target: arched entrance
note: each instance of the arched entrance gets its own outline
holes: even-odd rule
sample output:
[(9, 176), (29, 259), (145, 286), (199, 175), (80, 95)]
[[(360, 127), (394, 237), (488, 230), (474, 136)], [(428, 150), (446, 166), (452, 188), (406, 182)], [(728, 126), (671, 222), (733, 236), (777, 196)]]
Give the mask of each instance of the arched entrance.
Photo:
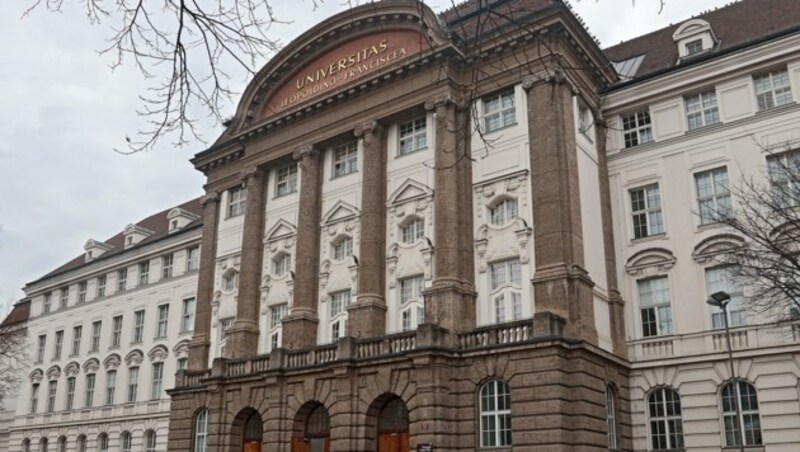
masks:
[(378, 415), (377, 424), (377, 452), (405, 452), (409, 451), (409, 417), (407, 408), (403, 400), (395, 396), (385, 402)]
[(243, 433), (242, 452), (261, 452), (261, 448), (263, 437), (263, 423), (261, 417), (257, 411), (254, 411), (248, 419), (245, 425)]
[(293, 438), (292, 439), (292, 452), (330, 452), (330, 419), (328, 411), (325, 406), (317, 402), (308, 402), (300, 409), (295, 417)]

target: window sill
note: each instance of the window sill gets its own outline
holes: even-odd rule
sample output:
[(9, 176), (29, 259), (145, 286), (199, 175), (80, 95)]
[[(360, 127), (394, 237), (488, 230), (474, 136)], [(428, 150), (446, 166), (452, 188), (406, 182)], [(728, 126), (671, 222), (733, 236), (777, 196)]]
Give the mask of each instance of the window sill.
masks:
[(350, 176), (358, 173), (359, 171), (357, 170), (355, 171), (354, 171), (339, 175), (332, 175), (329, 180), (330, 181), (346, 178), (348, 176)]
[(296, 188), (295, 190), (285, 193), (276, 193), (273, 197), (273, 199), (276, 199), (285, 197), (298, 193), (298, 191)]
[[(506, 124), (496, 129), (494, 129), (490, 131), (486, 130), (485, 125), (482, 127), (483, 134), (493, 134), (503, 130), (506, 129), (517, 126), (519, 122), (515, 121), (512, 123)], [(503, 449), (490, 449), (493, 450), (505, 450)]]
[(706, 230), (719, 228), (727, 225), (726, 221), (729, 221), (727, 220), (721, 220), (723, 221), (719, 221), (711, 222), (703, 224), (699, 224), (697, 227), (697, 232), (701, 232)]
[(644, 237), (637, 238), (633, 238), (629, 241), (631, 245), (639, 243), (645, 243), (650, 241), (663, 240), (668, 239), (666, 232), (663, 233), (655, 234)]
[(410, 151), (409, 152), (401, 153), (400, 152), (396, 153), (395, 158), (401, 158), (412, 155), (416, 154), (429, 149), (428, 146), (426, 146), (421, 148)]

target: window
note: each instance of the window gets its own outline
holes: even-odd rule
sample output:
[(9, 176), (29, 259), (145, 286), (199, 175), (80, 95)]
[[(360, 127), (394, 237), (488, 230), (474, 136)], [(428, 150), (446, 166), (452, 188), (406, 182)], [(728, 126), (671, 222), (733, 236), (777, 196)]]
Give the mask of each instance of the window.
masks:
[(114, 402), (115, 389), (116, 379), (116, 370), (107, 370), (106, 385), (106, 390), (105, 405), (112, 405)]
[(112, 318), (112, 330), (111, 343), (110, 348), (116, 348), (120, 346), (121, 339), (122, 325), (123, 318), (121, 314)]
[(87, 287), (88, 285), (86, 281), (83, 281), (78, 283), (78, 298), (77, 302), (82, 303), (86, 301), (87, 297)]
[(501, 226), (506, 224), (514, 219), (518, 216), (518, 207), (516, 199), (506, 198), (490, 208), (490, 218), (493, 225)]
[(686, 43), (686, 52), (687, 56), (693, 55), (699, 53), (703, 51), (703, 45), (701, 39), (697, 39)]
[(117, 273), (117, 291), (120, 292), (126, 290), (127, 282), (127, 268), (116, 271), (118, 272)]
[(39, 442), (39, 452), (48, 452), (48, 439), (46, 438), (41, 438)]
[(66, 437), (62, 436), (58, 438), (58, 451), (61, 452), (67, 452), (67, 441)]
[(121, 452), (131, 452), (132, 450), (132, 445), (131, 434), (126, 431), (121, 434), (120, 438), (121, 448)]
[(144, 285), (148, 284), (149, 280), (149, 276), (150, 262), (146, 261), (139, 264), (139, 285)]
[(186, 370), (188, 367), (188, 358), (183, 357), (177, 359), (177, 370)]
[(64, 308), (68, 306), (69, 296), (69, 287), (65, 287), (60, 289), (60, 295), (59, 308)]
[(48, 413), (54, 412), (55, 408), (55, 404), (57, 392), (57, 381), (53, 380), (48, 382), (48, 393), (47, 404), (46, 408)]
[(484, 128), (487, 133), (507, 127), (516, 124), (516, 118), (514, 94), (513, 88), (506, 91), (483, 98), (483, 120)]
[(422, 292), (424, 288), (424, 280), (423, 276), (415, 276), (413, 277), (407, 278), (400, 280), (400, 293), (401, 305), (404, 306), (411, 302), (422, 300)]
[(399, 125), (399, 146), (398, 155), (405, 155), (427, 148), (426, 117), (421, 117), (414, 120)]
[(152, 430), (146, 430), (144, 437), (145, 448), (145, 452), (155, 452), (156, 448), (156, 433)]
[(46, 335), (40, 335), (39, 337), (38, 335), (37, 357), (36, 362), (39, 363), (43, 362), (44, 358), (46, 343)]
[(784, 68), (761, 75), (755, 76), (754, 81), (755, 90), (759, 111), (764, 110), (788, 104), (792, 101), (792, 96), (790, 83), (787, 69)]
[(270, 350), (274, 350), (280, 346), (280, 336), (279, 332), (274, 332), (270, 337)]
[(275, 192), (277, 197), (286, 195), (297, 192), (297, 180), (298, 182), (297, 167), (296, 163), (292, 165), (279, 169), (277, 173)]
[(101, 297), (105, 296), (107, 277), (104, 275), (97, 278), (96, 297)]
[(606, 388), (606, 409), (608, 444), (609, 449), (614, 450), (618, 449), (616, 414), (616, 394), (614, 390), (611, 386), (607, 385)]
[(76, 377), (67, 377), (67, 388), (66, 394), (65, 405), (64, 410), (72, 410), (74, 405), (74, 400), (76, 384)]
[(101, 452), (107, 452), (108, 450), (108, 435), (105, 433), (101, 433), (98, 437), (98, 451)]
[(238, 287), (239, 273), (235, 271), (230, 271), (223, 276), (223, 289), (229, 292), (234, 290)]
[(335, 178), (344, 176), (353, 173), (357, 171), (358, 146), (356, 141), (352, 141), (335, 147), (333, 153), (333, 177)]
[(189, 332), (193, 331), (194, 326), (194, 322), (195, 304), (196, 300), (193, 296), (192, 298), (183, 299), (182, 309), (181, 324), (181, 332)]
[(333, 251), (333, 259), (336, 261), (343, 261), (347, 257), (353, 254), (353, 241), (351, 237), (346, 236), (342, 236), (335, 240), (332, 245)]
[(199, 256), (200, 252), (199, 247), (195, 246), (187, 249), (186, 260), (186, 272), (191, 272), (197, 270), (199, 267)]
[(767, 156), (768, 175), (771, 189), (774, 201), (781, 207), (796, 207), (800, 201), (800, 150), (793, 150)]
[(246, 189), (242, 186), (235, 188), (228, 191), (227, 208), (227, 218), (238, 216), (244, 214), (244, 210), (246, 199)]
[(480, 390), (480, 447), (512, 446), (511, 414), (511, 401), (509, 385), (505, 382), (500, 380), (494, 380), (486, 383)]
[(170, 254), (162, 257), (162, 279), (172, 278), (173, 274), (173, 269), (174, 255)]
[(220, 336), (220, 340), (221, 340), (226, 337), (228, 330), (233, 326), (235, 318), (231, 317), (229, 318), (220, 319), (220, 326), (219, 330)]
[(491, 283), (492, 291), (510, 284), (521, 288), (521, 271), (519, 259), (512, 259), (505, 261), (492, 263), (490, 266), (491, 274)]
[(642, 144), (653, 142), (653, 137), (650, 114), (648, 108), (634, 113), (622, 116), (623, 127), (625, 148), (636, 146)]
[[(757, 395), (756, 389), (750, 383), (739, 380), (735, 386), (731, 381), (725, 385), (721, 392), (725, 442), (725, 446), (731, 447), (743, 445), (748, 446), (762, 444)], [(737, 399), (740, 407), (741, 417), (737, 419), (736, 408)], [(740, 426), (744, 426), (743, 432)]]
[(162, 389), (163, 371), (163, 365), (162, 361), (157, 363), (153, 363), (152, 370), (151, 391), (150, 400), (157, 400), (161, 398)]
[(630, 196), (634, 235), (635, 239), (643, 238), (664, 233), (664, 228), (659, 186), (658, 184), (653, 184), (630, 190)]
[(330, 308), (330, 317), (333, 318), (338, 315), (344, 313), (348, 304), (350, 303), (351, 295), (350, 289), (343, 291), (335, 292), (330, 294), (331, 301)]
[(194, 434), (194, 452), (206, 452), (206, 439), (207, 433), (208, 411), (204, 409), (196, 415)]
[(137, 398), (138, 386), (138, 381), (139, 367), (130, 367), (129, 372), (127, 398), (127, 402), (130, 403), (136, 402)]
[(708, 224), (729, 219), (732, 213), (727, 167), (721, 167), (715, 169), (694, 174), (697, 191), (700, 220), (702, 225)]
[(169, 305), (166, 304), (158, 306), (158, 316), (157, 325), (156, 338), (164, 338), (167, 336), (168, 322), (169, 309)]
[(92, 332), (90, 352), (98, 352), (100, 343), (101, 335), (102, 321), (96, 321), (92, 323)]
[(412, 244), (423, 238), (425, 232), (424, 229), (424, 221), (419, 218), (413, 218), (402, 226), (401, 230), (402, 242), (408, 244)]
[(272, 261), (273, 267), (273, 274), (276, 276), (282, 276), (291, 270), (291, 255), (287, 253), (281, 253)]
[(683, 438), (681, 405), (679, 393), (670, 388), (661, 387), (654, 390), (648, 396), (648, 407), (651, 447), (652, 450), (667, 450), (683, 448), (684, 446)]
[(505, 321), (505, 300), (502, 294), (495, 298), (495, 322), (500, 323)]
[(332, 342), (336, 342), (342, 335), (344, 328), (342, 328), (343, 321), (337, 320), (331, 324), (331, 340)]
[(401, 327), (403, 331), (408, 331), (416, 328), (424, 322), (424, 301), (422, 293), (424, 289), (424, 277), (420, 275), (400, 280), (400, 304), (403, 309), (401, 313)]
[(31, 414), (35, 414), (37, 412), (38, 406), (39, 386), (38, 382), (31, 385), (30, 411)]
[(63, 342), (64, 333), (63, 329), (55, 332), (55, 339), (54, 344), (53, 359), (56, 360), (61, 358)]
[(637, 281), (638, 289), (643, 333), (643, 337), (648, 337), (672, 334), (672, 319), (670, 301), (670, 294), (667, 277), (664, 276), (655, 278), (642, 280)]
[(689, 130), (715, 124), (720, 122), (715, 91), (713, 89), (707, 92), (690, 95), (684, 97), (688, 126)]
[(270, 328), (275, 328), (281, 325), (282, 319), (287, 315), (288, 311), (288, 304), (284, 303), (270, 307)]
[(73, 329), (72, 341), (71, 356), (76, 356), (80, 353), (80, 349), (82, 332), (82, 326), (74, 326)]
[(81, 434), (82, 435), (79, 435), (76, 442), (77, 448), (77, 452), (86, 452), (86, 439), (85, 435)]
[(43, 313), (49, 313), (51, 309), (52, 299), (52, 292), (48, 292), (44, 294), (43, 303), (43, 307), (42, 309)]
[(95, 374), (87, 374), (86, 377), (85, 392), (84, 407), (93, 407), (93, 399), (96, 376)]
[(142, 342), (145, 318), (145, 310), (139, 310), (134, 313), (135, 319), (133, 330), (132, 343), (138, 343)]
[(22, 451), (25, 452), (30, 452), (30, 440), (26, 438), (26, 439), (23, 440), (22, 445)]
[[(728, 318), (729, 326), (734, 327), (746, 324), (746, 312), (744, 307), (742, 290), (738, 280), (735, 277), (736, 271), (736, 267), (716, 267), (705, 270), (707, 292), (709, 296), (719, 291), (724, 291), (728, 293), (731, 298), (727, 306)], [(725, 321), (722, 309), (714, 306), (711, 306), (711, 315), (712, 327), (716, 329), (724, 328)]]

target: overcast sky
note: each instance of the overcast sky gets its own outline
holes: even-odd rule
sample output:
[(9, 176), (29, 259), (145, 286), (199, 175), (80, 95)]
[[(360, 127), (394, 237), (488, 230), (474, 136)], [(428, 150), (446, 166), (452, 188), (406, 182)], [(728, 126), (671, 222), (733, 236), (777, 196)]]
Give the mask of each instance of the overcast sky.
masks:
[[(125, 135), (135, 132), (140, 121), (135, 112), (144, 84), (140, 74), (129, 65), (111, 71), (108, 57), (97, 54), (111, 31), (103, 25), (89, 26), (76, 0), (65, 0), (63, 13), (50, 13), (41, 8), (26, 18), (20, 18), (24, 9), (31, 1), (5, 2), (0, 9), (0, 89), (0, 284), (0, 315), (3, 303), (23, 297), (21, 287), (83, 252), (83, 245), (88, 238), (104, 240), (131, 223), (202, 194), (203, 177), (187, 160), (206, 146), (200, 142), (178, 149), (165, 142), (153, 151), (124, 157), (111, 149), (122, 146)], [(659, 0), (573, 0), (573, 5), (605, 47), (685, 19), (700, 12), (729, 3), (721, 0), (669, 0), (659, 15)], [(313, 12), (310, 1), (272, 0), (280, 17), (295, 23), (276, 27), (271, 30), (285, 42), (301, 31), (342, 9), (341, 0), (332, 0)], [(203, 134), (212, 141), (221, 130), (221, 126), (209, 126)], [(451, 5), (450, 1), (432, 0), (427, 2), (438, 11)], [(247, 80), (236, 81), (242, 91)]]

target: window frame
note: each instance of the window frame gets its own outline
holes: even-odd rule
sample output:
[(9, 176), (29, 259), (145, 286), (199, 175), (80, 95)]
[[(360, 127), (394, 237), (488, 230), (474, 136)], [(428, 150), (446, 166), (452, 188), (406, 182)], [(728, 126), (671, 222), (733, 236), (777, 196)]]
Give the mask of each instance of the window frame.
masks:
[(275, 198), (289, 195), (298, 192), (298, 180), (299, 174), (297, 164), (294, 163), (278, 169), (276, 172), (275, 191)]
[(654, 138), (652, 118), (649, 111), (649, 106), (621, 116), (622, 125), (623, 131), (623, 144), (625, 149), (654, 142)]
[(280, 277), (286, 274), (291, 271), (291, 267), (292, 255), (286, 252), (282, 252), (275, 256), (272, 260), (272, 272), (274, 276)]
[[(705, 170), (694, 172), (692, 176), (695, 183), (695, 190), (700, 226), (704, 226), (723, 222), (731, 218), (733, 214), (732, 198), (730, 188), (730, 177), (727, 166), (723, 165)], [(711, 191), (707, 194), (701, 195), (701, 178), (709, 177)], [(704, 212), (704, 202), (710, 202), (712, 209), (707, 216)], [(718, 182), (717, 175), (724, 173), (725, 184)]]
[(400, 228), (400, 234), (402, 243), (410, 245), (416, 243), (425, 236), (425, 222), (423, 218), (414, 216), (410, 219), (405, 221)]
[[(778, 68), (758, 74), (753, 74), (753, 82), (757, 111), (764, 111), (790, 104), (794, 101), (794, 95), (791, 89), (791, 82), (788, 67), (784, 67)], [(759, 81), (768, 79), (769, 89), (759, 89)], [(775, 83), (776, 75), (787, 82), (776, 89)], [(766, 99), (762, 104), (761, 96), (769, 95), (763, 98)], [(783, 97), (788, 92), (788, 101)], [(782, 90), (780, 94), (776, 94), (778, 90)], [(778, 103), (779, 95), (782, 100)]]
[(139, 366), (133, 366), (128, 369), (128, 378), (126, 399), (127, 403), (136, 403), (138, 396)]
[(141, 310), (134, 311), (134, 326), (132, 330), (132, 343), (134, 344), (141, 343), (143, 340), (145, 321), (146, 314), (144, 309), (139, 309)]
[(164, 362), (153, 362), (151, 369), (151, 382), (150, 401), (160, 400), (163, 390), (163, 378)]
[(84, 408), (89, 408), (93, 407), (93, 401), (96, 383), (96, 376), (95, 372), (90, 374), (86, 374), (84, 390)]
[[(494, 379), (482, 384), (478, 392), (478, 427), (479, 445), (480, 449), (491, 448), (513, 447), (512, 407), (513, 403), (511, 397), (510, 385), (505, 381), (500, 379)], [(507, 436), (502, 434), (508, 430)]]
[(95, 353), (99, 352), (102, 333), (102, 320), (97, 320), (92, 322), (92, 335), (91, 337), (89, 353)]
[(157, 306), (157, 321), (156, 326), (155, 339), (163, 339), (167, 337), (169, 332), (169, 303), (164, 303)]
[(139, 285), (145, 285), (149, 283), (149, 278), (150, 260), (143, 261), (145, 262), (140, 262), (138, 266), (139, 274)]
[(519, 203), (516, 198), (507, 196), (497, 200), (489, 208), (489, 221), (492, 225), (501, 227), (509, 224), (519, 217)]
[(118, 292), (124, 292), (127, 288), (127, 279), (128, 273), (127, 268), (122, 268), (117, 271), (117, 283), (116, 287)]
[[(427, 149), (428, 145), (427, 132), (427, 116), (421, 116), (411, 120), (398, 124), (398, 133), (397, 156), (403, 156), (415, 153)], [(404, 143), (411, 143), (410, 147), (404, 150)]]
[(200, 246), (194, 246), (187, 248), (186, 253), (186, 273), (187, 273), (199, 270)]
[[(720, 388), (719, 397), (723, 441), (724, 447), (738, 447), (743, 443), (744, 447), (759, 446), (764, 444), (757, 390), (753, 384), (743, 379), (738, 378), (733, 380), (729, 380)], [(741, 411), (737, 417), (735, 405), (731, 402), (727, 402), (731, 409), (725, 410), (726, 400), (731, 398), (730, 394), (726, 394), (732, 386), (734, 390), (734, 395)], [(746, 418), (750, 417), (750, 425), (756, 426), (750, 433), (751, 437), (749, 442)], [(736, 425), (729, 425), (727, 419), (736, 418)], [(747, 388), (747, 395), (742, 392), (743, 387)], [(754, 404), (756, 409), (749, 408)], [(736, 434), (735, 438), (728, 436)], [(734, 438), (734, 444), (729, 443)]]
[[(659, 386), (650, 391), (646, 398), (647, 429), (649, 450), (655, 451), (681, 449), (686, 446), (683, 432), (682, 411), (682, 405), (680, 395), (677, 390), (670, 387), (663, 386)], [(656, 439), (653, 432), (653, 427), (655, 423), (660, 423), (666, 443), (666, 447), (657, 447), (654, 443)], [(652, 409), (654, 405), (660, 406), (663, 414), (659, 415), (658, 410), (654, 416)], [(657, 394), (661, 394), (660, 400), (655, 400)], [(670, 414), (670, 403), (672, 403), (672, 414)], [(666, 396), (669, 395), (674, 398), (670, 399)], [(675, 410), (677, 407), (677, 415)]]
[(106, 291), (107, 279), (107, 275), (97, 276), (96, 297), (97, 298), (106, 296), (105, 295)]
[(181, 328), (180, 332), (183, 333), (194, 332), (194, 325), (196, 305), (196, 297), (188, 297), (182, 299), (181, 322)]
[(55, 331), (54, 341), (53, 360), (57, 360), (61, 359), (62, 353), (64, 333), (63, 329)]
[[(518, 124), (516, 106), (516, 91), (514, 87), (509, 88), (481, 97), (481, 106), (482, 110), (481, 125), (485, 133), (492, 133)], [(493, 121), (496, 117), (497, 125), (490, 125), (489, 121)], [(510, 100), (510, 105), (504, 105), (505, 100)], [(493, 107), (493, 102), (497, 102), (497, 108)], [(510, 113), (511, 119), (507, 118)]]
[[(636, 280), (638, 306), (640, 315), (639, 316), (642, 338), (655, 338), (674, 334), (674, 316), (672, 310), (671, 287), (668, 275), (658, 275), (653, 277), (644, 278)], [(663, 281), (665, 285), (668, 301), (650, 302), (646, 305), (644, 305), (642, 287), (645, 283), (651, 284), (655, 281)], [(652, 310), (654, 318), (646, 323), (654, 322), (655, 334), (648, 334), (645, 324), (644, 312), (647, 310)], [(656, 293), (651, 287), (648, 293), (652, 295)], [(669, 314), (667, 319), (662, 318), (665, 312)], [(665, 289), (659, 289), (658, 292), (663, 292)]]
[(208, 410), (204, 408), (197, 412), (193, 423), (194, 429), (192, 437), (193, 439), (193, 452), (207, 452), (208, 421)]
[(174, 254), (168, 254), (163, 256), (162, 257), (162, 264), (161, 279), (168, 279), (174, 276), (173, 268), (174, 270)]
[(77, 377), (71, 376), (66, 379), (66, 390), (65, 399), (64, 410), (69, 411), (73, 409), (74, 405), (75, 394), (77, 382)]
[[(659, 182), (655, 182), (650, 184), (635, 187), (628, 190), (628, 195), (631, 212), (631, 222), (633, 230), (633, 239), (636, 240), (666, 234), (664, 217)], [(633, 199), (637, 193), (641, 193), (641, 201)], [(637, 209), (639, 202), (641, 202), (643, 208)], [(654, 221), (652, 216), (656, 216), (659, 221)], [(657, 200), (657, 206), (650, 205)], [(652, 225), (660, 225), (658, 230)], [(644, 222), (642, 227), (641, 218)], [(638, 225), (637, 218), (640, 218)]]
[(82, 337), (82, 325), (73, 326), (72, 333), (72, 341), (71, 352), (70, 356), (79, 356), (80, 352)]
[(245, 212), (245, 206), (247, 195), (245, 185), (241, 185), (227, 190), (226, 211), (226, 219), (237, 217), (243, 215)]
[(115, 400), (116, 386), (116, 379), (117, 373), (116, 369), (106, 370), (106, 387), (104, 403), (105, 406), (113, 405)]
[(332, 154), (332, 158), (331, 179), (336, 179), (358, 172), (358, 140), (352, 140), (345, 143), (339, 144), (333, 147)]
[(123, 315), (119, 314), (112, 317), (112, 325), (110, 349), (119, 348), (121, 345), (121, 341), (123, 322)]
[(352, 237), (347, 235), (342, 235), (331, 241), (331, 257), (334, 262), (343, 262), (354, 253), (354, 241)]
[(688, 130), (693, 130), (721, 123), (721, 119), (719, 111), (719, 106), (715, 89), (713, 89), (692, 94), (684, 95), (684, 112), (686, 116), (687, 126)]

